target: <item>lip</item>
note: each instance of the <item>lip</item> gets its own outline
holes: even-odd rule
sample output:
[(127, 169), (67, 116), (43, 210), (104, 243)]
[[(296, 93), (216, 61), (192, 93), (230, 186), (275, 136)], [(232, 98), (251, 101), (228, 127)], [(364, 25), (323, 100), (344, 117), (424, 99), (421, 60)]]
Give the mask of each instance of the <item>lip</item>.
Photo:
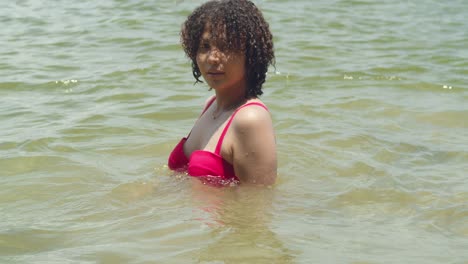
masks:
[(219, 80), (224, 78), (225, 73), (220, 71), (211, 71), (207, 72), (207, 77), (213, 80)]
[(225, 72), (217, 71), (208, 71), (210, 72), (206, 72), (210, 75), (214, 75), (215, 76), (219, 75), (223, 75), (224, 73)]

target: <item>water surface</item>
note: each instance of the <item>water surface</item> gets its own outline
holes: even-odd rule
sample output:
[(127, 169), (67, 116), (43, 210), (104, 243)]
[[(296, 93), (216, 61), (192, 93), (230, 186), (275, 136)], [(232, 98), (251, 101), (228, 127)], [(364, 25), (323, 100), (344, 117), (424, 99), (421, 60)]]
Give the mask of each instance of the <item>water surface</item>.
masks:
[(183, 175), (175, 175), (166, 168), (167, 156), (179, 139), (188, 133), (206, 98), (212, 93), (203, 85), (194, 85), (189, 62), (180, 48), (178, 30), (185, 18), (201, 1), (163, 1), (151, 2), (139, 0), (69, 1), (25, 0), (5, 3), (0, 8), (0, 99), (0, 262), (5, 263), (467, 263), (468, 233), (468, 87), (467, 12), (467, 1), (414, 1), (410, 2), (337, 0), (333, 1), (256, 1), (268, 20), (275, 37), (276, 67), (270, 69), (263, 99), (271, 110), (277, 135), (279, 163), (278, 183), (272, 188), (247, 187), (216, 189), (201, 185)]

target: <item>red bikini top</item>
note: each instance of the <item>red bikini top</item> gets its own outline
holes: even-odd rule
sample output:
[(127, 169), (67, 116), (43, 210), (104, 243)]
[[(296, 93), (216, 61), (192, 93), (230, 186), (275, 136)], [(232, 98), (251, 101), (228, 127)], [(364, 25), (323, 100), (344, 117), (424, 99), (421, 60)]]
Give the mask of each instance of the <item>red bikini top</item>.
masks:
[[(237, 112), (244, 107), (251, 105), (258, 105), (268, 110), (265, 105), (258, 102), (252, 102), (241, 106), (235, 110), (229, 119), (219, 139), (214, 152), (203, 150), (194, 150), (189, 158), (187, 158), (183, 150), (184, 145), (190, 135), (184, 138), (179, 142), (171, 153), (168, 160), (168, 165), (171, 170), (182, 171), (187, 171), (189, 175), (200, 179), (205, 183), (213, 185), (224, 185), (232, 183), (238, 183), (240, 179), (235, 175), (233, 165), (223, 159), (220, 153), (223, 140)], [(214, 97), (206, 106), (201, 115), (203, 115), (216, 98)]]

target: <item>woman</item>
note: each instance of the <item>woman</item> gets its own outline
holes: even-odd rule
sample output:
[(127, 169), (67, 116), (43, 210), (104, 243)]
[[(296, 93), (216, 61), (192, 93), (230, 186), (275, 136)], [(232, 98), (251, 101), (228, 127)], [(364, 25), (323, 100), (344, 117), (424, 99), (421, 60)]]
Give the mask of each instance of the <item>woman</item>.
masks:
[(274, 57), (272, 37), (268, 24), (259, 10), (253, 3), (247, 0), (223, 0), (208, 2), (195, 9), (182, 26), (181, 40), (185, 53), (192, 61), (192, 69), (196, 82), (201, 82), (200, 75), (206, 81), (210, 88), (215, 91), (215, 95), (208, 99), (201, 115), (186, 138), (182, 139), (170, 155), (168, 163), (170, 170), (185, 171), (209, 184), (241, 183), (250, 183), (270, 185), (275, 182), (277, 171), (277, 163), (275, 137), (271, 117), (266, 106), (258, 98), (262, 93), (262, 84), (264, 83), (268, 66), (273, 63)]

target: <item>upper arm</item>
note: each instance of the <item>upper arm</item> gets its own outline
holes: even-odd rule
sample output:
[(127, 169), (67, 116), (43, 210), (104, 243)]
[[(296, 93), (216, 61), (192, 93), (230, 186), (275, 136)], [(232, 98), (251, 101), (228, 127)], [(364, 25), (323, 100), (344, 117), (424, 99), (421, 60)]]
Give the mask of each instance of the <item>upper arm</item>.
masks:
[(246, 107), (237, 113), (233, 123), (234, 141), (233, 148), (233, 164), (236, 175), (244, 182), (270, 185), (274, 183), (276, 178), (277, 170), (276, 141), (271, 117), (268, 111), (261, 107)]

